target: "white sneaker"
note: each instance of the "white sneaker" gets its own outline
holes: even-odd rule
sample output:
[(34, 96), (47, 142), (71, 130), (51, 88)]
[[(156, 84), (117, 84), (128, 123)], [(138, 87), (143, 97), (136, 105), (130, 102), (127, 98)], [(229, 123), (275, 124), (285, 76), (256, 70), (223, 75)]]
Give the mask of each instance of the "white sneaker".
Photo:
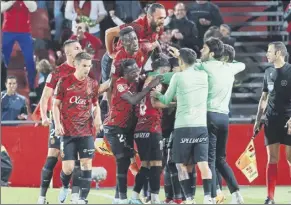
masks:
[(46, 202), (46, 198), (42, 196), (39, 196), (37, 203), (38, 204), (49, 204)]
[(192, 200), (186, 199), (188, 200), (186, 200), (183, 202), (181, 203), (184, 204), (196, 204), (195, 200), (194, 199)]
[(62, 187), (60, 191), (58, 199), (59, 199), (59, 203), (62, 203), (60, 204), (64, 203), (68, 195), (70, 190), (68, 189), (70, 188), (66, 188)]
[(78, 204), (88, 204), (88, 201), (87, 200), (79, 199), (78, 202)]
[(78, 193), (74, 193), (72, 194), (71, 195), (71, 204), (78, 204), (79, 196), (79, 194)]
[(129, 203), (128, 199), (119, 199), (119, 203), (117, 204), (129, 204)]
[(244, 204), (244, 202), (243, 198), (240, 193), (240, 192), (237, 191), (237, 192), (232, 193), (232, 197), (231, 204)]
[(119, 204), (119, 198), (114, 198), (112, 202), (112, 204)]
[(213, 204), (213, 201), (211, 197), (209, 196), (204, 196), (203, 204)]

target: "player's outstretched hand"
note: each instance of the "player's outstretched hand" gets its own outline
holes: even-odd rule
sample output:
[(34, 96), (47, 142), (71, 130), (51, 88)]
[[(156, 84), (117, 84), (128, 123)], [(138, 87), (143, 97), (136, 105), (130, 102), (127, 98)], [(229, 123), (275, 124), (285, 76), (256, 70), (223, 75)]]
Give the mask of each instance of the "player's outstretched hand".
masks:
[(288, 135), (291, 135), (291, 117), (287, 122), (288, 132), (287, 130)]
[(45, 126), (49, 126), (51, 122), (49, 118), (47, 117), (43, 119), (42, 120), (42, 125)]
[(163, 77), (164, 76), (160, 75), (156, 77), (148, 84), (148, 87), (153, 88), (159, 85), (163, 78)]
[(55, 124), (55, 132), (56, 136), (63, 136), (64, 134), (64, 130), (62, 125), (60, 124)]

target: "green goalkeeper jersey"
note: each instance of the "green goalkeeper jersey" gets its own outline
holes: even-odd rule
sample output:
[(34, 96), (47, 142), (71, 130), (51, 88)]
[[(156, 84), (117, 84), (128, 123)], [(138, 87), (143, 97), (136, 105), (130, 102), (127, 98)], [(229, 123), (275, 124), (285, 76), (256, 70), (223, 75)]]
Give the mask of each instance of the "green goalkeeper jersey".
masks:
[(173, 76), (170, 81), (169, 87), (164, 95), (160, 94), (159, 93), (158, 98), (163, 104), (168, 104), (173, 101), (173, 99), (176, 95), (177, 101), (177, 106), (175, 124), (175, 128), (186, 127), (197, 127), (206, 126), (207, 103), (208, 87), (208, 80), (207, 73), (202, 70), (195, 69), (194, 65), (187, 69), (182, 72), (176, 73)]

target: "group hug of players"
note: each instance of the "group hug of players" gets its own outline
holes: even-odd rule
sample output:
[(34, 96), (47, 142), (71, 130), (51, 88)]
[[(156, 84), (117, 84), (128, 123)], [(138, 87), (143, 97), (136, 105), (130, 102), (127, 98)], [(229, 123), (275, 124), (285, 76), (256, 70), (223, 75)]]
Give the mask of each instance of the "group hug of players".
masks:
[[(166, 203), (179, 203), (193, 204), (196, 191), (196, 164), (200, 171), (203, 184), (205, 204), (213, 204), (222, 202), (223, 198), (217, 200), (217, 194), (221, 195), (221, 188), (220, 175), (224, 178), (232, 195), (232, 204), (242, 204), (243, 200), (235, 176), (226, 161), (226, 146), (228, 134), (229, 112), (229, 103), (235, 75), (245, 69), (245, 64), (234, 61), (235, 53), (233, 48), (216, 38), (205, 39), (199, 61), (195, 52), (190, 49), (169, 47), (168, 51), (172, 58), (167, 58), (161, 52), (157, 52), (159, 46), (158, 39), (163, 31), (163, 22), (166, 16), (165, 8), (159, 4), (152, 4), (149, 8), (146, 16), (138, 19), (133, 23), (110, 29), (106, 31), (106, 39), (107, 55), (113, 60), (109, 79), (98, 86), (97, 82), (88, 76), (92, 65), (91, 55), (83, 51), (78, 41), (70, 40), (66, 41), (63, 47), (67, 61), (52, 72), (49, 76), (40, 101), (40, 111), (43, 125), (51, 126), (48, 155), (42, 171), (41, 184), (41, 190), (38, 203), (42, 204), (46, 203), (46, 195), (59, 154), (62, 158), (62, 169), (60, 177), (63, 185), (59, 195), (59, 202), (64, 203), (69, 193), (70, 182), (72, 178), (72, 187), (71, 202), (77, 204), (86, 204), (92, 181), (92, 160), (96, 148), (101, 153), (108, 152), (113, 154), (116, 160), (116, 188), (114, 204), (142, 204), (140, 193), (143, 188), (149, 191), (149, 202), (153, 204), (160, 204), (159, 194), (161, 173), (165, 168), (165, 181)], [(109, 110), (103, 124), (98, 99), (101, 94), (106, 95)], [(135, 184), (130, 198), (127, 197), (127, 174), (130, 169), (135, 175)], [(106, 143), (102, 143), (101, 147), (97, 144), (94, 148), (94, 136), (103, 128)], [(54, 95), (52, 110), (52, 116), (48, 118), (47, 113), (53, 91)], [(152, 62), (150, 68), (145, 70), (145, 65), (149, 58)], [(136, 157), (140, 157), (141, 167), (136, 166)], [(119, 41), (114, 45), (114, 37), (119, 37)], [(134, 148), (134, 142), (137, 146), (137, 154)], [(98, 180), (105, 179), (97, 176)], [(105, 173), (96, 173), (101, 175)]]

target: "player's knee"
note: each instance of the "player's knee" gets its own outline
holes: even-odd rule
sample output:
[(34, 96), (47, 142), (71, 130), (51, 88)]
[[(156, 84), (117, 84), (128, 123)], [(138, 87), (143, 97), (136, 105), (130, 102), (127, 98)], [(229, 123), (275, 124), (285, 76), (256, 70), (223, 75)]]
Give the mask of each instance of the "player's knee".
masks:
[(62, 169), (65, 174), (68, 175), (72, 174), (72, 173), (74, 169), (74, 161), (72, 160), (68, 160), (70, 161), (63, 161), (62, 165)]
[(157, 166), (162, 167), (162, 161), (150, 161), (149, 163), (151, 167), (153, 166)]
[(197, 162), (200, 171), (201, 173), (201, 178), (204, 179), (211, 179), (212, 177), (212, 173), (209, 167), (208, 162), (199, 162), (198, 164)]
[(185, 165), (181, 164), (176, 164), (177, 169), (178, 171), (178, 175), (179, 181), (181, 181), (189, 179), (189, 176), (187, 171), (187, 167)]
[(80, 160), (81, 170), (91, 170), (92, 168), (92, 159), (82, 159)]
[(51, 157), (58, 157), (60, 152), (60, 150), (55, 148), (49, 148), (48, 151), (48, 155), (46, 156)]

